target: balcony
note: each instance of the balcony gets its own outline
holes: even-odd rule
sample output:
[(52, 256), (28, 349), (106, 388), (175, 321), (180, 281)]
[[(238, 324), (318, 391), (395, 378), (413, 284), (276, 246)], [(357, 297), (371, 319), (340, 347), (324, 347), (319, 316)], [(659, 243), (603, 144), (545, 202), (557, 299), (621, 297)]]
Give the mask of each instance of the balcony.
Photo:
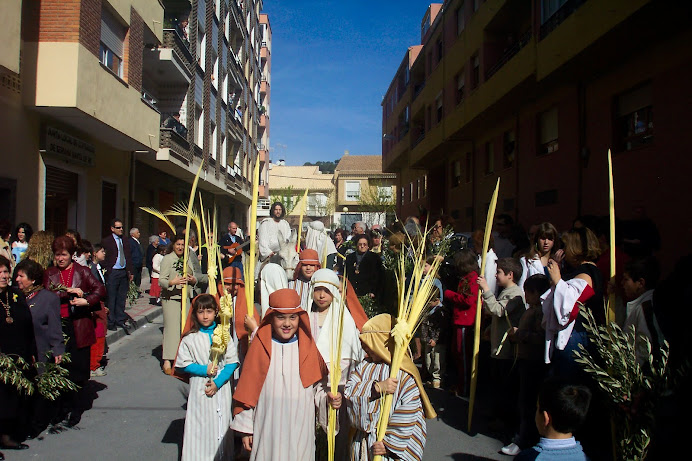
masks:
[(186, 85), (190, 83), (192, 77), (191, 66), (191, 56), (188, 49), (186, 60), (181, 57), (185, 48), (180, 42), (176, 43), (176, 40), (181, 40), (177, 33), (176, 31), (164, 31), (164, 43), (166, 43), (166, 37), (168, 37), (168, 44), (172, 43), (172, 47), (159, 48), (155, 48), (148, 50), (144, 50), (143, 59), (143, 66), (144, 72), (151, 76), (151, 79), (163, 85)]
[(554, 30), (567, 18), (586, 2), (586, 0), (569, 0), (556, 11), (541, 25), (539, 35), (540, 41)]
[(266, 129), (269, 123), (269, 119), (268, 115), (264, 114), (261, 114), (259, 118), (259, 127), (262, 128)]
[(531, 41), (532, 31), (529, 29), (513, 44), (505, 49), (496, 63), (486, 71), (485, 80), (488, 80), (523, 48)]
[(266, 47), (262, 47), (260, 50), (260, 58), (264, 60), (268, 59), (269, 55), (270, 57), (270, 52), (268, 48)]
[(265, 145), (260, 144), (258, 147), (259, 155), (258, 153), (260, 163), (267, 163), (268, 161), (268, 151)]
[(268, 199), (269, 197), (269, 189), (268, 185), (264, 184), (261, 183), (259, 186), (259, 197), (262, 198)]
[(174, 128), (160, 128), (160, 148), (157, 154), (157, 160), (167, 160), (168, 156), (173, 157), (188, 166), (192, 161), (192, 155), (190, 151), (190, 145), (187, 140), (180, 135)]
[(265, 76), (263, 76), (260, 85), (260, 93), (262, 94), (266, 94), (269, 92), (269, 88), (270, 86)]
[(163, 39), (161, 48), (172, 49), (185, 61), (188, 68), (191, 69), (193, 64), (193, 57), (189, 47), (190, 47), (189, 40), (183, 38), (178, 29), (163, 29)]

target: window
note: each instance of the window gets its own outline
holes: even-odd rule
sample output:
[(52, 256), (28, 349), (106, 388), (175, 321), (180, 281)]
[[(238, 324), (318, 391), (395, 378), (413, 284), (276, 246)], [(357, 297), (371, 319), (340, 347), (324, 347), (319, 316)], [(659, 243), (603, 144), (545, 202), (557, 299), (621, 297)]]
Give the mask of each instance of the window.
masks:
[(409, 185), (409, 193), (410, 201), (412, 202), (414, 199), (414, 184), (412, 181)]
[(106, 8), (102, 9), (101, 22), (100, 53), (100, 60), (102, 64), (108, 68), (119, 77), (123, 77), (123, 72), (122, 65), (124, 49), (124, 41), (126, 33), (126, 28), (122, 26)]
[(477, 52), (472, 58), (472, 65), (471, 86), (473, 90), (479, 85), (480, 81), (480, 58)]
[(452, 187), (456, 187), (460, 185), (461, 183), (461, 160), (457, 160), (453, 162), (452, 169)]
[(427, 106), (426, 128), (426, 131), (430, 130), (430, 129), (432, 125), (432, 106)]
[(510, 130), (505, 132), (503, 136), (503, 168), (509, 168), (513, 166), (514, 158), (515, 158), (516, 146), (515, 135), (514, 131)]
[(469, 184), (472, 180), (472, 155), (470, 152), (466, 154), (466, 175), (465, 182)]
[(442, 59), (443, 55), (443, 43), (441, 39), (438, 39), (436, 43), (436, 54), (437, 59), (436, 61), (438, 65)]
[(405, 189), (402, 185), (400, 193), (401, 194), (400, 199), (401, 204), (402, 206), (405, 202)]
[(429, 8), (425, 15), (423, 21), (421, 28), (421, 41), (429, 29), (430, 27), (430, 13)]
[(465, 27), (465, 13), (464, 15), (465, 5), (463, 1), (456, 11), (456, 25), (457, 29), (456, 30), (458, 36), (464, 29)]
[(486, 142), (485, 147), (485, 174), (488, 175), (494, 173), (494, 147), (493, 142)]
[(552, 153), (558, 150), (558, 111), (556, 106), (539, 115), (538, 126), (539, 133), (538, 134), (539, 140), (538, 155), (543, 155)]
[(204, 136), (203, 138), (204, 128), (204, 119), (203, 112), (202, 108), (198, 105), (196, 105), (195, 112), (195, 121), (196, 139), (196, 143), (199, 147), (203, 147), (203, 142)]
[(555, 14), (568, 0), (541, 0), (541, 24), (543, 24)]
[(651, 90), (651, 84), (647, 83), (617, 97), (616, 102), (616, 121), (615, 125), (617, 138), (616, 143), (619, 150), (630, 150), (647, 144), (653, 141), (653, 112)]
[(389, 186), (377, 186), (377, 192), (378, 196), (381, 200), (385, 200), (388, 201), (392, 199), (392, 188)]
[(427, 174), (423, 176), (423, 186), (422, 195), (424, 198), (427, 194)]
[(421, 192), (421, 180), (419, 177), (416, 181), (416, 198), (419, 199), (420, 199), (422, 195)]
[(431, 74), (432, 70), (432, 52), (430, 52), (426, 54), (426, 70), (427, 70), (426, 74), (429, 75)]
[(442, 92), (439, 92), (436, 98), (436, 123), (440, 123), (442, 119), (443, 115), (443, 99)]
[(345, 185), (346, 201), (358, 201), (360, 198), (360, 181), (345, 181)]
[(215, 161), (217, 158), (217, 154), (216, 131), (216, 127), (214, 123), (212, 121), (211, 126), (209, 138), (209, 147), (211, 152), (211, 156)]
[(552, 205), (557, 204), (558, 198), (558, 192), (555, 188), (550, 190), (547, 190), (535, 193), (535, 206), (538, 207)]
[(456, 79), (457, 83), (456, 102), (458, 104), (462, 102), (464, 98), (465, 92), (465, 73), (463, 69), (457, 76)]

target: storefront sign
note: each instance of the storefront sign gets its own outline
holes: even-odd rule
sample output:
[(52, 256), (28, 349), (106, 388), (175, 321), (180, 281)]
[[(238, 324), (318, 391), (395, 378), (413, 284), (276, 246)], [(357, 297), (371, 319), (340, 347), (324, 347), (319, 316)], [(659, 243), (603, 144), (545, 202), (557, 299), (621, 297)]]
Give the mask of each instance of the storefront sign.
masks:
[(47, 126), (45, 136), (45, 152), (61, 158), (71, 163), (76, 163), (85, 166), (94, 166), (95, 148), (93, 145), (74, 137), (58, 129)]

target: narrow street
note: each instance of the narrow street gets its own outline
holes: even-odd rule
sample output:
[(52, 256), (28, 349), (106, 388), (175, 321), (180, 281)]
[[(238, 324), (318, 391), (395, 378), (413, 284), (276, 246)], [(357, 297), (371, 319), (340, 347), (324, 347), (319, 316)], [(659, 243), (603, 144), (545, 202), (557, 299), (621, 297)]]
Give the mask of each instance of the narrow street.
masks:
[[(77, 460), (94, 459), (120, 461), (146, 460), (151, 461), (173, 461), (179, 459), (183, 433), (187, 385), (161, 373), (157, 356), (160, 352), (162, 317), (158, 316), (153, 322), (141, 326), (131, 335), (118, 340), (111, 348), (109, 355), (108, 375), (91, 381), (94, 399), (92, 409), (85, 413), (80, 424), (75, 429), (66, 429), (58, 434), (43, 433), (38, 439), (27, 441), (31, 449), (21, 452), (4, 451), (7, 461), (36, 459), (47, 460)], [(428, 437), (425, 453), (425, 460), (510, 460), (497, 452), (502, 445), (500, 441), (481, 434), (471, 437), (460, 430), (466, 419), (466, 402), (441, 390), (430, 390), (430, 396), (439, 412), (438, 420), (428, 421)], [(483, 412), (477, 409), (478, 420), (483, 421)]]

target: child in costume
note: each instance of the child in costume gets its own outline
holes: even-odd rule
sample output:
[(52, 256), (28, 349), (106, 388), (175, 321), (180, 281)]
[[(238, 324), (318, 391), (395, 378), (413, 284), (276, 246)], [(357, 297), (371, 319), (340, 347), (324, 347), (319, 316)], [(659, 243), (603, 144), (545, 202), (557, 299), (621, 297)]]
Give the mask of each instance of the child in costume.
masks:
[(301, 305), (305, 311), (309, 311), (312, 304), (311, 287), (310, 283), (314, 273), (321, 268), (319, 257), (317, 251), (308, 248), (300, 252), (300, 259), (294, 271), (293, 279), (288, 282), (288, 287), (293, 289), (297, 292), (301, 299)]
[[(318, 349), (327, 367), (331, 370), (330, 362), (331, 350), (337, 349), (339, 307), (342, 301), (341, 283), (336, 273), (329, 269), (318, 269), (312, 277), (312, 305), (309, 312), (311, 330)], [(340, 362), (341, 372), (341, 377), (338, 391), (342, 392), (350, 374), (364, 357), (364, 353), (359, 338), (360, 330), (368, 318), (359, 302), (354, 302), (353, 297), (348, 297), (349, 288), (347, 284), (347, 299), (343, 300), (342, 341)], [(349, 447), (349, 424), (348, 413), (344, 411), (339, 414), (340, 431), (336, 439), (335, 451), (337, 459), (348, 459)], [(351, 288), (354, 296), (355, 291)]]
[[(394, 345), (390, 335), (394, 322), (390, 314), (381, 314), (369, 320), (363, 327), (360, 337), (362, 346), (368, 357), (357, 365), (355, 370), (350, 376), (345, 388), (344, 395), (350, 418), (357, 430), (351, 445), (351, 460), (362, 461), (372, 459), (372, 455), (382, 455), (384, 461), (396, 459), (411, 461), (418, 461), (422, 460), (426, 439), (426, 419), (434, 418), (436, 414), (423, 387), (419, 373), (409, 354), (405, 355), (399, 372), (396, 379), (389, 377)], [(377, 427), (382, 401), (381, 397), (387, 394), (393, 394), (393, 400), (388, 427), (383, 441), (377, 441)]]
[(326, 391), (327, 368), (320, 355), (310, 330), (308, 313), (301, 308), (299, 295), (293, 289), (285, 288), (276, 291), (269, 296), (269, 307), (249, 348), (239, 382), (234, 395), (233, 407), (234, 419), (230, 427), (241, 434), (244, 448), (250, 452), (250, 461), (261, 460), (311, 461), (315, 459), (315, 418), (317, 412), (321, 426), (326, 429), (328, 416), (327, 405), (337, 409), (341, 406), (341, 394), (333, 395)]
[(213, 369), (211, 354), (212, 335), (216, 325), (216, 317), (218, 313), (218, 305), (216, 299), (208, 294), (201, 294), (194, 299), (191, 307), (193, 325), (189, 333), (182, 338), (175, 363), (176, 370), (189, 374), (190, 384), (184, 432), (182, 460), (215, 460), (229, 459), (233, 454), (233, 435), (230, 429), (232, 392), (228, 381), (239, 364), (236, 351), (236, 345), (232, 342), (228, 344), (225, 356), (219, 359), (217, 367)]

